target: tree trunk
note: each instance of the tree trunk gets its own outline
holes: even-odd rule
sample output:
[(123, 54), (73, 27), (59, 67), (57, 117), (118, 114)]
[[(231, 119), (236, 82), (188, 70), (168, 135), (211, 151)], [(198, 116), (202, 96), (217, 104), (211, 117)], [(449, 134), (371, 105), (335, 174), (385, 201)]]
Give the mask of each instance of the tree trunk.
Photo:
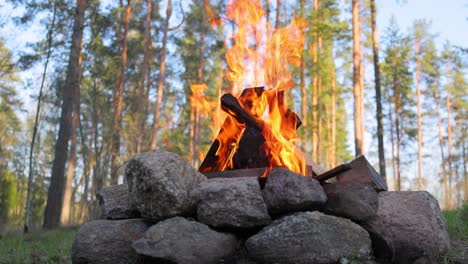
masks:
[[(62, 207), (61, 220), (61, 225), (65, 226), (70, 224), (70, 208), (72, 200), (72, 185), (74, 177), (75, 171), (75, 167), (77, 152), (77, 131), (79, 123), (80, 107), (80, 93), (79, 89), (76, 89), (74, 98), (73, 107), (74, 108), (72, 120), (71, 135), (71, 140), (70, 153), (68, 161), (66, 180), (63, 203)], [(81, 52), (80, 53), (80, 68), (82, 59)]]
[[(300, 77), (301, 97), (301, 107), (302, 125), (303, 127), (307, 127), (307, 97), (306, 93), (305, 72), (305, 64), (303, 56), (301, 56), (300, 73)], [(304, 11), (305, 7), (304, 0), (300, 0), (300, 14), (301, 18), (305, 19), (305, 13)]]
[[(131, 1), (127, 0), (127, 4), (125, 10), (125, 21), (120, 23), (124, 23), (124, 30), (122, 38), (122, 43), (121, 64), (120, 73), (118, 77), (117, 83), (113, 91), (113, 99), (114, 119), (113, 117), (111, 152), (112, 157), (111, 162), (111, 183), (114, 185), (118, 183), (118, 170), (121, 164), (120, 157), (120, 142), (121, 124), (123, 105), (123, 100), (125, 80), (125, 71), (127, 60), (127, 47), (129, 24), (131, 12)], [(122, 1), (121, 4), (122, 7)]]
[(389, 118), (390, 128), (390, 135), (392, 159), (392, 166), (393, 184), (394, 190), (397, 190), (397, 178), (396, 173), (395, 154), (395, 148), (394, 129), (394, 125), (393, 110), (390, 102), (388, 109)]
[(353, 84), (354, 106), (354, 121), (355, 143), (355, 155), (358, 156), (363, 154), (363, 144), (362, 131), (363, 124), (362, 115), (363, 117), (362, 108), (362, 98), (361, 75), (362, 67), (360, 55), (361, 55), (361, 38), (359, 12), (360, 9), (359, 0), (352, 0), (352, 18), (353, 40)]
[(331, 89), (331, 113), (332, 117), (331, 134), (331, 158), (332, 158), (330, 162), (332, 166), (330, 167), (334, 167), (337, 165), (336, 158), (336, 118), (337, 120), (336, 113), (336, 71), (334, 63), (333, 64), (332, 78)]
[(71, 44), (69, 61), (64, 88), (61, 115), (58, 136), (55, 146), (55, 155), (53, 163), (50, 185), (48, 191), (48, 196), (44, 216), (44, 228), (55, 228), (59, 226), (63, 199), (63, 195), (65, 180), (64, 176), (67, 157), (68, 143), (70, 136), (70, 130), (72, 122), (73, 100), (76, 89), (79, 89), (79, 75), (81, 74), (80, 59), (80, 55), (82, 44), (84, 24), (84, 16), (87, 0), (77, 0)]
[[(204, 66), (205, 39), (205, 11), (201, 11), (203, 12), (201, 23), (201, 27), (199, 56), (199, 61), (197, 69), (197, 82), (200, 84), (204, 82), (203, 78), (204, 74), (203, 70)], [(198, 155), (199, 153), (200, 130), (200, 114), (198, 110), (199, 109), (195, 109), (195, 113), (194, 114), (195, 118), (194, 133), (194, 150), (193, 163), (195, 167), (198, 167), (199, 163)]]
[(276, 5), (277, 8), (276, 13), (275, 27), (277, 30), (280, 26), (281, 22), (281, 7), (282, 5), (281, 0), (277, 0)]
[(452, 137), (451, 114), (451, 104), (450, 83), (449, 78), (450, 80), (450, 74), (448, 65), (447, 64), (446, 77), (447, 82), (446, 87), (446, 96), (447, 118), (447, 134), (448, 154), (447, 158), (448, 162), (448, 188), (449, 194), (448, 194), (450, 202), (449, 205), (449, 209), (453, 209), (452, 200), (453, 196), (452, 191), (453, 170), (452, 161)]
[(416, 74), (416, 81), (417, 113), (417, 124), (418, 146), (418, 181), (417, 179), (418, 187), (418, 191), (421, 191), (423, 189), (422, 168), (422, 126), (421, 103), (421, 95), (420, 80), (421, 64), (419, 56), (420, 56), (420, 38), (416, 37), (415, 42), (415, 52)]
[[(318, 65), (317, 67), (318, 61), (318, 36), (319, 34), (317, 30), (313, 33), (314, 39), (311, 46), (312, 52), (313, 67), (312, 76), (312, 123), (311, 127), (312, 141), (312, 158), (314, 161), (318, 161), (319, 157), (318, 151), (319, 147), (318, 146), (319, 142), (318, 131), (318, 121), (319, 123), (318, 114)], [(314, 1), (314, 13), (318, 19), (319, 6), (318, 0)]]
[(445, 157), (444, 152), (444, 148), (443, 135), (440, 111), (440, 107), (438, 99), (437, 91), (435, 90), (438, 88), (433, 87), (432, 91), (434, 99), (436, 106), (436, 110), (438, 129), (439, 146), (440, 148), (442, 163), (442, 179), (444, 198), (445, 209), (447, 209), (451, 208), (451, 201), (449, 197), (449, 192), (447, 182), (446, 160)]
[(138, 89), (137, 102), (137, 117), (139, 130), (136, 136), (136, 147), (135, 152), (137, 153), (141, 152), (144, 135), (143, 131), (145, 131), (146, 112), (145, 110), (147, 107), (148, 101), (148, 97), (146, 97), (146, 88), (151, 81), (149, 78), (148, 72), (150, 71), (151, 63), (151, 49), (152, 45), (151, 34), (151, 20), (152, 4), (152, 0), (147, 0), (147, 7), (145, 23), (144, 40), (144, 46), (143, 63), (141, 73), (141, 78), (140, 85)]
[(52, 50), (52, 34), (55, 28), (55, 21), (56, 17), (57, 5), (54, 1), (53, 12), (51, 22), (47, 36), (47, 53), (43, 71), (41, 81), (39, 92), (34, 125), (30, 147), (29, 158), (29, 164), (28, 181), (26, 198), (25, 221), (23, 229), (24, 233), (30, 232), (31, 224), (31, 213), (32, 209), (31, 207), (32, 193), (34, 173), (33, 174), (34, 168), (34, 160), (33, 156), (36, 136), (39, 124), (39, 117), (41, 109), (41, 105), (43, 96), (43, 90), (47, 71), (48, 65)]
[(153, 150), (157, 148), (157, 143), (159, 124), (160, 115), (160, 111), (163, 94), (163, 89), (166, 67), (167, 41), (168, 37), (169, 25), (170, 18), (172, 14), (172, 1), (168, 0), (167, 3), (165, 23), (163, 36), (162, 47), (160, 58), (160, 62), (159, 77), (157, 91), (157, 96), (154, 108), (153, 124), (152, 127), (151, 143), (150, 145)]
[[(468, 176), (467, 163), (468, 161), (466, 151), (466, 137), (464, 136), (462, 138), (462, 150), (463, 168), (463, 173), (464, 191), (464, 201), (468, 201)], [(466, 131), (466, 127), (465, 129), (464, 127), (462, 131)], [(464, 134), (465, 135), (466, 132), (463, 132), (463, 136)]]
[(371, 16), (372, 38), (373, 51), (374, 73), (375, 86), (376, 100), (376, 111), (377, 129), (378, 143), (379, 165), (379, 170), (381, 175), (386, 182), (386, 174), (385, 155), (384, 144), (383, 135), (384, 137), (383, 125), (382, 118), (383, 120), (382, 107), (381, 82), (380, 75), (379, 52), (379, 45), (378, 34), (377, 30), (376, 17), (377, 13), (375, 0), (370, 0), (371, 8)]

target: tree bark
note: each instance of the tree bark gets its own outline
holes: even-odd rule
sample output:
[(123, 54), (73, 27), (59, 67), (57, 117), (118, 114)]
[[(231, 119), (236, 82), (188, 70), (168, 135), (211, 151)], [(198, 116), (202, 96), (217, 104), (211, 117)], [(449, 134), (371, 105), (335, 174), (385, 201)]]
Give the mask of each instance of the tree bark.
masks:
[[(312, 48), (311, 46), (312, 52), (313, 67), (312, 76), (312, 123), (311, 127), (312, 141), (312, 158), (314, 161), (318, 161), (318, 151), (319, 147), (318, 146), (319, 142), (318, 131), (318, 121), (319, 123), (318, 114), (318, 65), (317, 67), (318, 61), (318, 34), (319, 36), (318, 30), (315, 29), (315, 32), (313, 33), (314, 39), (312, 42)], [(314, 1), (314, 13), (318, 19), (319, 8), (319, 4), (318, 0)]]
[(145, 130), (146, 112), (145, 110), (148, 103), (148, 97), (145, 96), (146, 87), (151, 83), (148, 73), (150, 71), (151, 63), (151, 49), (152, 45), (151, 32), (151, 26), (152, 0), (147, 0), (147, 7), (145, 23), (144, 40), (144, 46), (143, 63), (141, 73), (141, 78), (140, 85), (138, 89), (137, 102), (137, 117), (139, 130), (136, 136), (136, 147), (135, 152), (137, 153), (141, 152), (144, 135), (143, 131)]
[(43, 96), (43, 91), (48, 65), (52, 51), (52, 33), (54, 33), (56, 16), (57, 6), (56, 2), (54, 2), (53, 11), (51, 22), (47, 36), (47, 51), (46, 58), (42, 75), (37, 104), (36, 111), (35, 119), (32, 136), (30, 147), (29, 158), (29, 166), (28, 179), (26, 199), (25, 220), (23, 229), (24, 233), (30, 232), (31, 224), (31, 207), (32, 193), (34, 173), (34, 155), (33, 157), (36, 136), (39, 124), (39, 117), (41, 109), (41, 105)]
[[(75, 166), (77, 154), (77, 130), (79, 125), (80, 105), (80, 93), (79, 89), (76, 89), (74, 99), (73, 106), (74, 110), (73, 112), (71, 132), (71, 140), (70, 153), (68, 161), (66, 180), (62, 209), (61, 218), (61, 225), (65, 226), (70, 224), (70, 208), (72, 200), (72, 185), (75, 173)], [(80, 51), (80, 68), (82, 64), (82, 57)]]
[(450, 202), (449, 205), (449, 209), (453, 209), (452, 200), (453, 196), (452, 191), (453, 170), (452, 161), (452, 136), (451, 113), (451, 100), (450, 95), (451, 97), (450, 90), (450, 74), (449, 67), (447, 64), (446, 69), (446, 81), (447, 79), (446, 88), (446, 97), (447, 119), (447, 134), (448, 154), (447, 158), (448, 162), (448, 188), (449, 194), (448, 194)]
[(377, 28), (376, 18), (377, 12), (375, 0), (370, 0), (371, 8), (371, 16), (372, 38), (373, 51), (374, 73), (375, 88), (376, 98), (376, 109), (377, 131), (378, 143), (379, 165), (379, 170), (381, 175), (386, 182), (386, 172), (385, 155), (384, 144), (383, 135), (384, 137), (383, 125), (382, 118), (383, 120), (382, 106), (381, 83), (380, 73), (379, 54), (379, 41), (378, 37)]
[(169, 21), (172, 14), (172, 0), (167, 0), (166, 16), (164, 26), (163, 39), (162, 44), (162, 48), (160, 58), (160, 62), (159, 77), (157, 91), (157, 96), (154, 108), (153, 122), (152, 129), (151, 143), (150, 145), (153, 150), (157, 148), (157, 142), (159, 126), (160, 112), (161, 105), (163, 94), (163, 89), (165, 76), (166, 66), (167, 43), (169, 27)]
[(114, 185), (118, 183), (118, 170), (121, 164), (120, 157), (120, 142), (121, 124), (123, 105), (123, 100), (125, 81), (125, 72), (127, 60), (127, 47), (129, 24), (131, 12), (131, 0), (127, 0), (127, 4), (125, 10), (125, 20), (120, 23), (124, 23), (124, 30), (122, 38), (122, 42), (121, 63), (120, 71), (117, 82), (114, 88), (113, 93), (113, 106), (114, 114), (112, 130), (111, 147), (111, 153), (112, 157), (111, 162), (111, 183)]
[(276, 8), (277, 6), (276, 13), (275, 27), (277, 30), (280, 26), (281, 22), (281, 7), (282, 5), (281, 0), (277, 0), (276, 3)]
[(67, 159), (68, 143), (70, 136), (70, 129), (72, 121), (73, 99), (76, 89), (79, 89), (79, 75), (81, 74), (80, 59), (80, 55), (82, 44), (84, 24), (84, 16), (87, 0), (77, 0), (76, 5), (74, 22), (69, 60), (63, 94), (63, 98), (60, 122), (57, 140), (55, 146), (55, 155), (52, 170), (51, 180), (48, 193), (47, 203), (44, 216), (44, 228), (55, 228), (59, 226), (63, 199), (63, 195), (65, 180), (64, 176), (65, 170), (65, 166)]
[(436, 106), (436, 111), (437, 119), (438, 131), (439, 145), (441, 154), (442, 164), (442, 179), (444, 198), (445, 209), (447, 209), (451, 208), (451, 200), (450, 200), (448, 187), (447, 180), (446, 161), (444, 153), (444, 144), (443, 137), (442, 124), (440, 112), (440, 108), (439, 101), (436, 89), (437, 88), (433, 87), (432, 91), (434, 99)]
[(353, 41), (353, 84), (354, 106), (354, 121), (355, 143), (355, 155), (358, 156), (363, 154), (363, 144), (362, 131), (363, 124), (362, 115), (363, 117), (362, 108), (362, 86), (361, 78), (362, 69), (361, 71), (362, 65), (360, 56), (361, 54), (361, 38), (359, 12), (360, 9), (359, 0), (352, 0), (352, 19)]
[[(204, 66), (205, 39), (205, 11), (203, 10), (202, 19), (200, 23), (201, 31), (200, 36), (199, 61), (197, 69), (197, 82), (200, 84), (204, 82), (203, 78), (204, 74), (203, 70)], [(199, 111), (195, 107), (195, 111), (194, 116), (195, 116), (194, 135), (194, 150), (193, 163), (195, 167), (198, 167), (199, 163), (200, 162), (198, 158), (200, 135), (200, 115)]]
[(418, 181), (417, 179), (418, 187), (418, 191), (421, 191), (423, 187), (422, 170), (422, 126), (421, 103), (421, 87), (420, 89), (421, 76), (420, 78), (421, 70), (420, 53), (421, 39), (418, 37), (416, 37), (415, 42), (415, 52), (416, 74), (416, 86), (417, 108), (417, 124), (418, 146)]

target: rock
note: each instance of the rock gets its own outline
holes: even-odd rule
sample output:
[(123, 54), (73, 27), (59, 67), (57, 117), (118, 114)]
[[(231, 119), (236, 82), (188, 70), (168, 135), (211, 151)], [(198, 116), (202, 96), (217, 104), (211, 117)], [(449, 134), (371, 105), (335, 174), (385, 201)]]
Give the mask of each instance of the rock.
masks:
[(106, 187), (100, 190), (96, 195), (97, 198), (101, 207), (101, 218), (106, 219), (125, 219), (141, 217), (139, 211), (135, 207), (131, 205), (129, 198), (128, 186), (125, 183), (120, 185), (114, 185)]
[(72, 263), (77, 264), (119, 264), (134, 263), (138, 258), (138, 256), (132, 247), (132, 242), (142, 237), (147, 229), (149, 228), (150, 224), (142, 219), (130, 219), (126, 220), (96, 220), (82, 225), (76, 235), (72, 248)]
[(389, 259), (393, 262), (398, 263), (412, 263), (419, 259), (428, 259), (435, 260), (439, 256), (447, 252), (449, 247), (449, 239), (445, 222), (436, 199), (429, 193), (425, 191), (418, 192), (402, 191), (396, 192), (380, 192), (378, 196), (378, 210), (375, 217), (363, 223), (363, 227), (367, 229), (371, 235), (374, 243), (375, 250), (375, 255), (380, 258)]
[(320, 209), (326, 202), (327, 198), (319, 182), (311, 177), (305, 177), (301, 175), (284, 168), (274, 168), (268, 176), (265, 187), (263, 190), (263, 197), (269, 212), (275, 215), (293, 212)]
[(251, 258), (261, 263), (292, 263), (296, 264), (303, 263), (312, 263), (316, 264), (325, 263), (337, 263), (341, 258), (360, 259), (368, 258), (371, 251), (371, 241), (368, 233), (360, 226), (347, 219), (326, 215), (315, 210), (314, 212), (301, 212), (286, 216), (276, 220), (270, 225), (264, 228), (257, 234), (249, 238), (246, 242), (246, 247)]
[(205, 225), (195, 221), (188, 220), (182, 217), (175, 217), (160, 222), (148, 229), (142, 238), (133, 243), (133, 247), (137, 253), (147, 257), (150, 264), (151, 261), (163, 261), (180, 264), (189, 263), (217, 263), (224, 258), (234, 253), (238, 242), (235, 235), (217, 232)]
[(160, 220), (180, 215), (189, 215), (194, 213), (194, 207), (189, 194), (199, 183), (206, 181), (206, 177), (198, 172), (186, 161), (176, 154), (164, 151), (154, 151), (150, 152), (137, 154), (128, 162), (126, 169), (126, 175), (132, 204), (136, 206), (143, 217), (156, 220)]
[(328, 199), (324, 209), (325, 213), (343, 217), (356, 221), (368, 220), (376, 215), (378, 206), (378, 195), (376, 190), (372, 186), (365, 184), (346, 182), (341, 183), (335, 183), (326, 185), (323, 187)]
[(268, 214), (266, 206), (263, 200), (257, 177), (243, 177), (241, 178), (217, 178), (211, 179), (201, 184), (192, 194), (194, 198), (198, 201), (197, 206), (197, 216), (199, 221), (206, 224), (214, 227), (241, 228), (252, 228), (266, 225), (270, 223), (271, 219)]

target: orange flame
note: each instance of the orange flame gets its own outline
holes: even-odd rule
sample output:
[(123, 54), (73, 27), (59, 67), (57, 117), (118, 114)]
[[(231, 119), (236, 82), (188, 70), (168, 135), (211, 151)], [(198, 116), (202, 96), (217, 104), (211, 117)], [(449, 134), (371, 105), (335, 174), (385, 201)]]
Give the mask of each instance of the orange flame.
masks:
[[(296, 132), (297, 120), (286, 107), (284, 97), (285, 91), (293, 87), (294, 83), (289, 68), (289, 64), (299, 65), (301, 61), (301, 55), (304, 44), (303, 32), (307, 26), (307, 22), (295, 17), (287, 27), (275, 29), (268, 24), (265, 17), (265, 12), (259, 0), (230, 0), (226, 13), (228, 19), (236, 22), (237, 30), (228, 39), (227, 43), (232, 43), (226, 54), (226, 60), (229, 68), (226, 72), (226, 77), (232, 84), (232, 92), (242, 106), (262, 127), (262, 134), (265, 140), (262, 146), (270, 167), (286, 167), (295, 172), (305, 175), (306, 171), (305, 161), (303, 155), (295, 145), (299, 139)], [(216, 164), (211, 164), (208, 171), (222, 171), (233, 167), (233, 156), (246, 129), (245, 124), (241, 124), (233, 117), (227, 116), (220, 132), (214, 143), (219, 144), (216, 154)], [(267, 89), (261, 93), (253, 92), (242, 93), (244, 87), (254, 87), (262, 85)]]

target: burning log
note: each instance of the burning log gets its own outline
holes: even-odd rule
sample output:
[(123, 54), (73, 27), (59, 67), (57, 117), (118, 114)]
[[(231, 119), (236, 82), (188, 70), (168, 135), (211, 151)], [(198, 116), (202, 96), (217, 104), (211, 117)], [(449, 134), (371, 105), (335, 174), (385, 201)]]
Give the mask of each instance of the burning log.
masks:
[[(293, 137), (297, 128), (301, 125), (301, 121), (297, 115), (289, 109), (285, 110), (281, 97), (284, 92), (280, 92), (265, 94), (263, 87), (246, 88), (238, 99), (231, 94), (226, 94), (221, 97), (221, 108), (229, 115), (216, 139), (213, 143), (199, 169), (200, 172), (208, 172), (223, 171), (227, 169), (238, 169), (255, 168), (272, 167), (271, 155), (269, 146), (276, 144), (281, 145), (275, 133), (270, 129), (269, 125), (258, 116), (259, 112), (264, 112), (264, 108), (254, 110), (254, 106), (262, 101), (264, 95), (269, 104), (270, 113), (274, 107), (279, 107), (281, 115), (281, 128), (283, 131), (294, 130), (283, 134)], [(237, 126), (232, 126), (233, 121), (237, 123)], [(257, 110), (257, 116), (253, 113)], [(285, 136), (287, 140), (292, 139)]]

